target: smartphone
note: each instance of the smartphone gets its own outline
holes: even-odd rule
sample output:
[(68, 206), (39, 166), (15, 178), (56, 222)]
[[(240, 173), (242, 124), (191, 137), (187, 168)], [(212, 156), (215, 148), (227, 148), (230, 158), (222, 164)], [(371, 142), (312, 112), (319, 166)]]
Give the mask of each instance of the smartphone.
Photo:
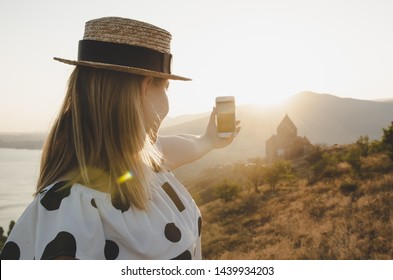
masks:
[(216, 113), (217, 132), (219, 137), (224, 138), (230, 137), (235, 135), (236, 131), (236, 115), (235, 98), (232, 96), (220, 96), (216, 98), (216, 109), (217, 115)]

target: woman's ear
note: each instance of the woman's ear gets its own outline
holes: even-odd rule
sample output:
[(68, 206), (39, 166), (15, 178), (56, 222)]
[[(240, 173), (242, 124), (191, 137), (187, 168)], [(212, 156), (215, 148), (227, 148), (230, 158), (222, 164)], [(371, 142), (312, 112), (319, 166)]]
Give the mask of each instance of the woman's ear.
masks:
[(149, 88), (153, 82), (153, 78), (151, 77), (145, 77), (142, 82), (141, 85), (141, 93), (144, 98), (147, 94)]

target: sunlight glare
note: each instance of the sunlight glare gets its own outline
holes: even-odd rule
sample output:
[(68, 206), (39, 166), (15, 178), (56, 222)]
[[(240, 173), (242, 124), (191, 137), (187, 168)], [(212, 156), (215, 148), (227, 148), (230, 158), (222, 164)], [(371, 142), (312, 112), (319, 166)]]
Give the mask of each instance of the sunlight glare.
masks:
[(127, 172), (123, 174), (123, 175), (118, 178), (117, 182), (120, 184), (121, 184), (127, 181), (127, 180), (131, 180), (133, 177), (132, 173), (129, 171), (127, 171)]
[(285, 101), (286, 97), (282, 95), (274, 94), (265, 94), (263, 95), (262, 95), (257, 98), (256, 97), (255, 104), (271, 107), (269, 106), (275, 106), (279, 105), (283, 102)]

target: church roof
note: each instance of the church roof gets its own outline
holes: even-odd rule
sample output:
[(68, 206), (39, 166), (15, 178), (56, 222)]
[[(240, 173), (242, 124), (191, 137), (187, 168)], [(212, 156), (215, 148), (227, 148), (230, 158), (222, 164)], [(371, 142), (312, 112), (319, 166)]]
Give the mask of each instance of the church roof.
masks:
[(296, 127), (292, 120), (289, 118), (288, 114), (286, 114), (282, 121), (280, 123), (277, 128), (278, 130), (282, 127), (288, 128), (287, 127), (291, 126), (296, 129)]

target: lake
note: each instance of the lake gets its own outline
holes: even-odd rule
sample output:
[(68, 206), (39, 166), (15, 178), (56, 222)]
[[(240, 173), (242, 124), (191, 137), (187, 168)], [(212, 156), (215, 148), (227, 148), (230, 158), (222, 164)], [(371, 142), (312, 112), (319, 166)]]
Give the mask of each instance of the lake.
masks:
[(23, 212), (27, 205), (32, 201), (39, 173), (39, 167), (41, 154), (41, 150), (9, 149), (4, 149), (0, 148), (0, 226), (4, 228), (6, 233), (8, 230), (9, 222), (12, 220), (17, 220)]

